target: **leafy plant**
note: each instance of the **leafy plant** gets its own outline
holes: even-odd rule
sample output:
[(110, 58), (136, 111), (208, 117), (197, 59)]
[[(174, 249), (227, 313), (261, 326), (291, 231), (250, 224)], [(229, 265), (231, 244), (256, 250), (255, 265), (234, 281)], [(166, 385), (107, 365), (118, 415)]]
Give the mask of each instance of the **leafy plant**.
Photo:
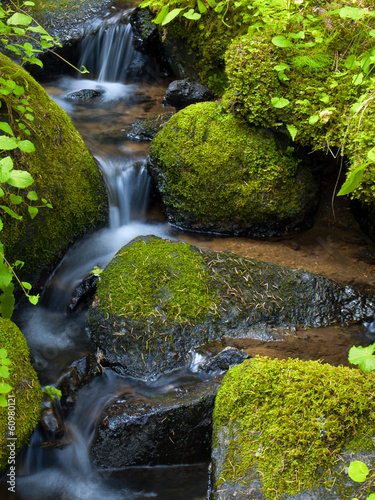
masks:
[(50, 397), (54, 402), (56, 396), (58, 400), (60, 400), (62, 395), (62, 391), (53, 386), (49, 386), (49, 385), (44, 388), (43, 393)]
[[(8, 353), (6, 349), (0, 347), (0, 380), (9, 377), (9, 371), (8, 366), (12, 363), (8, 357)], [(7, 407), (7, 401), (4, 395), (9, 393), (12, 389), (11, 385), (3, 381), (0, 381), (0, 407)]]

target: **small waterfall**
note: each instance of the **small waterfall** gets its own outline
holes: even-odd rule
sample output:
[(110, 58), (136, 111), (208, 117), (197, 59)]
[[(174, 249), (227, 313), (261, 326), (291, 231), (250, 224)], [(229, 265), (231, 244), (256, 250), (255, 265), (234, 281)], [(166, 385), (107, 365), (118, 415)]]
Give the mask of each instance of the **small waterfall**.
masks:
[(129, 79), (138, 77), (142, 70), (142, 68), (149, 59), (134, 49), (132, 41), (133, 37), (131, 25), (127, 22), (130, 11), (124, 11), (104, 21), (93, 33), (86, 35), (81, 44), (81, 58), (78, 67), (85, 66), (90, 73), (90, 78), (96, 79), (99, 82), (125, 82)]
[(150, 178), (146, 169), (144, 160), (134, 162), (132, 159), (126, 160), (122, 158), (105, 158), (97, 157), (106, 182), (109, 194), (110, 216), (110, 227), (114, 229), (134, 221), (143, 219), (147, 208), (148, 199), (150, 184)]

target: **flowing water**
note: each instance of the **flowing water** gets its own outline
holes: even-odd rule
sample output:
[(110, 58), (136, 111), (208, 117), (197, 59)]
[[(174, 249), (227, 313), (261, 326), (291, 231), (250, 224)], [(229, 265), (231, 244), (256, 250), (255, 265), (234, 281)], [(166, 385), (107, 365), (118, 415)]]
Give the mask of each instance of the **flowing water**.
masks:
[[(155, 74), (155, 64), (132, 48), (130, 25), (126, 24), (127, 11), (93, 27), (95, 34), (87, 36), (83, 41), (81, 63), (90, 70), (90, 79), (68, 77), (45, 88), (70, 115), (96, 157), (108, 187), (110, 207), (110, 226), (85, 238), (72, 247), (48, 281), (38, 306), (24, 308), (15, 318), (26, 338), (42, 384), (47, 385), (56, 384), (70, 363), (95, 350), (86, 329), (86, 314), (84, 310), (67, 314), (67, 307), (74, 290), (96, 265), (102, 269), (120, 248), (137, 236), (151, 234), (163, 237), (171, 237), (171, 228), (165, 223), (146, 219), (150, 182), (145, 166), (148, 144), (129, 143), (126, 139), (113, 141), (111, 137), (121, 135), (123, 127), (147, 116), (167, 111), (160, 103), (168, 82), (149, 82), (149, 74)], [(143, 382), (119, 376), (108, 370), (80, 391), (74, 410), (65, 421), (64, 444), (58, 448), (45, 448), (40, 445), (48, 439), (39, 426), (34, 432), (29, 447), (22, 452), (17, 462), (16, 495), (7, 492), (6, 476), (0, 485), (0, 498), (20, 500), (80, 500), (149, 498), (191, 500), (204, 498), (207, 487), (207, 465), (128, 469), (124, 471), (98, 471), (90, 464), (89, 449), (95, 430), (95, 424), (106, 404), (115, 398), (126, 393), (129, 389), (150, 398), (155, 394), (167, 391), (171, 384), (174, 389), (185, 376), (194, 377), (195, 363), (193, 356), (191, 365), (148, 386)], [(67, 98), (67, 94), (83, 89), (99, 90), (101, 95), (92, 101), (78, 103)]]

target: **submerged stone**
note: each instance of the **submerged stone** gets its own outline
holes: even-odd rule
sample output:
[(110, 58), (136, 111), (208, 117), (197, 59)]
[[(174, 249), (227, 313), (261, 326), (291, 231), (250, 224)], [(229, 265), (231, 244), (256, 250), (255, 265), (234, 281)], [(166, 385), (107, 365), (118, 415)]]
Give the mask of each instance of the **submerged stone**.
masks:
[(70, 93), (65, 97), (69, 100), (78, 101), (84, 101), (94, 99), (94, 98), (102, 96), (104, 92), (104, 90), (84, 89)]
[(375, 400), (373, 390), (375, 374), (340, 366), (336, 367), (315, 361), (285, 360), (271, 360), (267, 358), (254, 358), (231, 369), (225, 376), (215, 401), (213, 441), (213, 488), (212, 497), (216, 500), (275, 499), (292, 500), (339, 500), (366, 497), (360, 491), (362, 486), (349, 478), (347, 468), (354, 459), (364, 461), (371, 469), (375, 461), (373, 449)]
[(373, 295), (362, 294), (348, 286), (343, 286), (315, 274), (300, 270), (291, 269), (245, 257), (229, 252), (217, 252), (199, 249), (185, 243), (150, 236), (137, 238), (121, 249), (103, 271), (95, 299), (89, 311), (88, 323), (91, 337), (97, 346), (102, 365), (111, 367), (117, 372), (145, 379), (155, 378), (160, 374), (186, 364), (193, 349), (204, 353), (208, 342), (226, 337), (273, 340), (276, 328), (279, 332), (289, 330), (290, 326), (309, 327), (327, 326), (333, 323), (372, 320), (375, 305)]
[(292, 231), (309, 227), (318, 202), (318, 188), (310, 170), (293, 157), (292, 150), (284, 147), (280, 141), (271, 131), (251, 126), (227, 112), (222, 111), (219, 104), (214, 102), (206, 102), (190, 106), (176, 113), (156, 136), (151, 145), (148, 169), (154, 180), (163, 200), (169, 221), (178, 226), (195, 231), (264, 237), (283, 236)]

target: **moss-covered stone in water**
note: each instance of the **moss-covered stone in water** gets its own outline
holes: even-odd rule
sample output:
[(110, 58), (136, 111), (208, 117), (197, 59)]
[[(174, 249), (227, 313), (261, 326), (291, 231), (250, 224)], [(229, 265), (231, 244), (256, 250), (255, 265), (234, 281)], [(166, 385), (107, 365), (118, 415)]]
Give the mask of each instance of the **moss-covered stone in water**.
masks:
[[(35, 282), (41, 270), (50, 271), (69, 245), (86, 232), (91, 231), (105, 223), (108, 209), (106, 190), (101, 174), (94, 159), (89, 152), (82, 138), (76, 130), (67, 114), (48, 96), (44, 90), (28, 73), (4, 56), (0, 54), (0, 75), (5, 78), (10, 78), (25, 89), (25, 93), (35, 117), (32, 123), (22, 120), (20, 123), (30, 128), (31, 136), (26, 135), (24, 130), (19, 129), (14, 119), (20, 116), (16, 108), (19, 103), (9, 96), (1, 108), (1, 120), (10, 120), (15, 134), (23, 139), (29, 139), (34, 143), (36, 151), (27, 155), (20, 153), (14, 155), (16, 168), (29, 171), (36, 182), (28, 189), (35, 190), (40, 198), (45, 198), (53, 205), (53, 209), (43, 208), (32, 221), (28, 215), (26, 204), (10, 207), (23, 215), (23, 220), (16, 220), (5, 214), (3, 215), (4, 228), (1, 234), (1, 241), (5, 246), (7, 258), (12, 262), (18, 259), (25, 262), (25, 267), (19, 272), (23, 279)], [(10, 109), (10, 116), (4, 114), (6, 109)]]
[(134, 241), (131, 245), (123, 248), (109, 264), (98, 287), (97, 297), (102, 307), (106, 304), (105, 311), (112, 315), (127, 318), (138, 319), (143, 323), (151, 322), (160, 326), (165, 322), (187, 323), (191, 320), (198, 321), (206, 319), (209, 314), (214, 314), (217, 308), (215, 293), (207, 289), (209, 278), (202, 256), (189, 245), (154, 238), (154, 239)]
[[(0, 317), (0, 347), (6, 349), (8, 353), (8, 357), (11, 361), (9, 378), (3, 379), (0, 378), (0, 382), (5, 382), (12, 386), (13, 390), (9, 394), (14, 396), (15, 410), (15, 431), (14, 436), (10, 434), (8, 427), (8, 407), (0, 407), (0, 471), (4, 469), (8, 464), (8, 460), (10, 456), (8, 444), (15, 443), (15, 450), (17, 454), (28, 441), (38, 421), (39, 417), (42, 394), (41, 388), (35, 372), (29, 361), (29, 352), (25, 338), (15, 324), (9, 320)], [(8, 438), (16, 437), (16, 441), (7, 440)]]
[(167, 209), (167, 213), (171, 222), (189, 229), (251, 235), (257, 237), (282, 235), (293, 229), (304, 227), (310, 222), (309, 217), (315, 208), (317, 188), (311, 173), (294, 159), (290, 150), (283, 148), (279, 141), (268, 130), (251, 127), (230, 113), (223, 112), (217, 103), (207, 102), (190, 106), (175, 114), (154, 139), (150, 151), (149, 170), (155, 179)]
[[(229, 370), (215, 400), (214, 421), (214, 447), (221, 446), (218, 437), (222, 431), (221, 444), (226, 452), (226, 456), (221, 456), (216, 447), (214, 465), (217, 491), (234, 483), (241, 483), (241, 478), (246, 478), (245, 491), (254, 479), (261, 481), (263, 494), (269, 500), (293, 497), (302, 491), (320, 487), (324, 491), (339, 481), (340, 473), (337, 469), (338, 463), (342, 478), (348, 479), (341, 469), (350, 464), (340, 459), (345, 449), (373, 450), (372, 438), (375, 434), (375, 398), (374, 393), (375, 373), (365, 374), (359, 370), (342, 367), (335, 367), (317, 362), (305, 362), (298, 360), (271, 360), (267, 358), (255, 358)], [(353, 482), (354, 490), (341, 492), (339, 496), (311, 496), (311, 498), (352, 498), (356, 486)]]

